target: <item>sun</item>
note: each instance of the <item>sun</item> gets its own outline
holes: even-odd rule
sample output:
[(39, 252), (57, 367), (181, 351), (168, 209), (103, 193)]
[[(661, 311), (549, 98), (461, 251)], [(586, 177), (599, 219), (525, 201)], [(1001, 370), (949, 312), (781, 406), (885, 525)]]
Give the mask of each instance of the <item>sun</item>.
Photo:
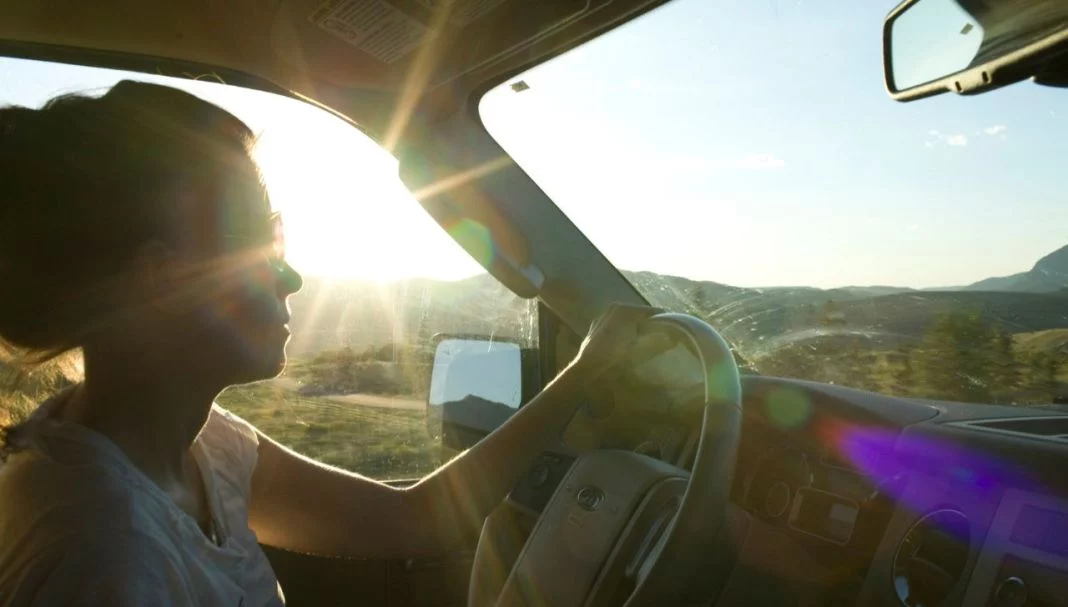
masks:
[(362, 132), (338, 118), (307, 104), (288, 99), (277, 105), (261, 129), (254, 151), (275, 210), (281, 212), (286, 232), (287, 254), (292, 265), (306, 275), (339, 278), (356, 278), (385, 281), (414, 277), (453, 280), (467, 277), (484, 271), (417, 203), (399, 179), (397, 161)]

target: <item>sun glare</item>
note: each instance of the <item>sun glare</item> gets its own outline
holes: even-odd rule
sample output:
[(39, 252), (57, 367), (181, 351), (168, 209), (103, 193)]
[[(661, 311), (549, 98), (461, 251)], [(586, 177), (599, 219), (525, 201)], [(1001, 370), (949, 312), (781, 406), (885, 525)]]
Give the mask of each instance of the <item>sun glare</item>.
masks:
[(278, 117), (263, 129), (255, 149), (274, 208), (282, 214), (286, 230), (287, 249), (292, 265), (305, 274), (324, 277), (387, 280), (409, 277), (420, 277), (450, 280), (470, 276), (482, 270), (422, 209), (399, 180), (396, 160), (363, 134), (337, 118), (312, 108), (292, 107), (288, 116)]
[(161, 76), (23, 60), (0, 61), (0, 74), (23, 85), (5, 93), (5, 102), (36, 107), (60, 93), (102, 94), (119, 80), (129, 78), (178, 87), (226, 109), (246, 123), (259, 136), (255, 152), (275, 209), (282, 214), (286, 232), (287, 254), (293, 266), (307, 276), (380, 280), (385, 281), (416, 277), (452, 280), (479, 274), (484, 270), (420, 207), (400, 181), (396, 160), (362, 132), (326, 111), (284, 96), (221, 84), (213, 74), (204, 74), (202, 79), (180, 80)]

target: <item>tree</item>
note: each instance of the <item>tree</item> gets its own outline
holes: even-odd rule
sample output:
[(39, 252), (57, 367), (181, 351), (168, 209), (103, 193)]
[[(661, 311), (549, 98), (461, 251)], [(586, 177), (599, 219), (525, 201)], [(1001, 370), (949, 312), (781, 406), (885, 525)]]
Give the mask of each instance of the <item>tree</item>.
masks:
[(822, 308), (822, 313), (821, 322), (825, 325), (838, 325), (845, 324), (845, 315), (842, 311), (838, 303), (833, 299), (828, 299), (824, 304)]
[(1042, 351), (1031, 354), (1027, 361), (1028, 371), (1030, 378), (1030, 388), (1040, 394), (1040, 398), (1046, 402), (1051, 402), (1057, 389), (1057, 378), (1063, 363), (1061, 357), (1055, 352)]
[(991, 357), (991, 380), (993, 384), (992, 391), (995, 397), (995, 402), (1001, 404), (1011, 403), (1020, 382), (1020, 374), (1019, 365), (1015, 353), (1012, 335), (1000, 328), (995, 328), (992, 346), (990, 351)]
[(1016, 359), (1011, 336), (984, 319), (979, 312), (952, 312), (936, 318), (910, 357), (910, 370), (914, 380), (914, 391), (922, 391), (926, 396), (966, 402), (991, 402), (1014, 392), (1018, 384)]
[(690, 303), (694, 311), (694, 314), (703, 318), (709, 318), (711, 311), (711, 306), (705, 290), (699, 285), (692, 292), (690, 299)]
[(912, 348), (905, 347), (900, 354), (900, 366), (895, 371), (893, 375), (895, 393), (906, 396), (914, 395), (916, 380), (916, 374), (914, 373), (912, 360), (915, 355)]

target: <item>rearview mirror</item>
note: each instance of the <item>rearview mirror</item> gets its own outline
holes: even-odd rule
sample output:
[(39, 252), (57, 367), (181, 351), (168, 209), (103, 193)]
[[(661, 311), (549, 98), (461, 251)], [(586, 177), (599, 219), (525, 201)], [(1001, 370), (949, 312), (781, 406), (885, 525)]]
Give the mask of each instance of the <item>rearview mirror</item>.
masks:
[(435, 348), (427, 406), (427, 425), (431, 436), (441, 436), (443, 446), (450, 450), (463, 450), (473, 445), (511, 417), (525, 400), (530, 381), (524, 381), (525, 360), (530, 356), (518, 343), (494, 338), (441, 336)]
[(893, 98), (903, 102), (952, 90), (962, 94), (974, 94), (1032, 77), (1041, 72), (1068, 47), (1068, 3), (1061, 0), (905, 0), (886, 17), (883, 34), (884, 74), (887, 88)]

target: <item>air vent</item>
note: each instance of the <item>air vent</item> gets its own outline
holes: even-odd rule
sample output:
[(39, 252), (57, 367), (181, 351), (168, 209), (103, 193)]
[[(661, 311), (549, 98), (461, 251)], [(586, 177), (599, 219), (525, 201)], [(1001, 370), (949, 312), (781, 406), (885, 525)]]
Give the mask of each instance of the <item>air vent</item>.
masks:
[(893, 587), (901, 603), (907, 607), (935, 607), (941, 605), (959, 581), (969, 556), (970, 532), (967, 517), (956, 509), (940, 509), (927, 514), (914, 524), (899, 544), (895, 555), (893, 569)]
[(1006, 434), (1062, 442), (1068, 442), (1068, 416), (1044, 416), (1040, 417), (1026, 417), (980, 420), (974, 421), (958, 422), (953, 425)]

